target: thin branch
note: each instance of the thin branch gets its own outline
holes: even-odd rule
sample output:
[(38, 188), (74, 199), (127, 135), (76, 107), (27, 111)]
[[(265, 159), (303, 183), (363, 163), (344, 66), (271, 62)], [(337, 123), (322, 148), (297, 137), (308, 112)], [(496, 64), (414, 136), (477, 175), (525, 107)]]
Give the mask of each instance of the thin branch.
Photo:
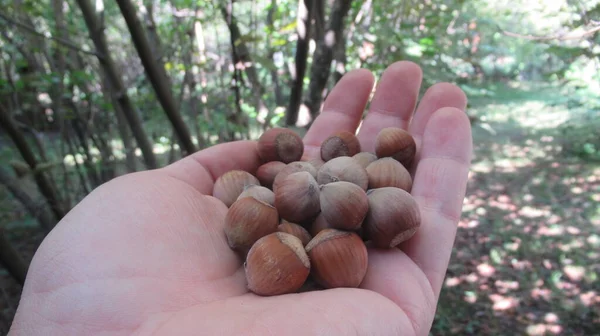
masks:
[(99, 58), (103, 58), (103, 55), (102, 55), (96, 51), (90, 51), (84, 50), (75, 45), (68, 41), (62, 39), (58, 37), (50, 36), (46, 36), (45, 34), (38, 32), (35, 28), (23, 23), (19, 22), (8, 17), (0, 12), (0, 18), (7, 22), (19, 27), (29, 32), (42, 37), (51, 39), (63, 45), (76, 51), (95, 56)]
[(563, 34), (559, 34), (550, 36), (544, 36), (526, 35), (510, 32), (504, 30), (499, 27), (500, 31), (507, 36), (521, 38), (529, 40), (538, 41), (545, 41), (556, 40), (560, 41), (580, 39), (596, 33), (596, 32), (600, 31), (600, 25), (599, 25), (591, 29), (575, 35), (572, 35), (572, 32), (567, 33)]

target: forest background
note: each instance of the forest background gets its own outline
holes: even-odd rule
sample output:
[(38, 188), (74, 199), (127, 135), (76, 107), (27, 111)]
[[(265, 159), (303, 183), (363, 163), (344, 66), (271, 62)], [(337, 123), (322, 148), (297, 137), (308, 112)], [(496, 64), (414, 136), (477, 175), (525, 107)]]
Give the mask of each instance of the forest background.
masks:
[(286, 126), (303, 133), (320, 111), (322, 100), (345, 72), (362, 66), (378, 76), (390, 64), (399, 60), (414, 61), (424, 69), (423, 92), (437, 82), (450, 82), (462, 87), (469, 99), (467, 111), (473, 127), (474, 159), (458, 234), (431, 335), (595, 335), (600, 325), (600, 136), (600, 0), (424, 0), (353, 1), (349, 0), (231, 0), (211, 1), (175, 0), (0, 0), (0, 335), (7, 332), (16, 308), (29, 261), (45, 235), (66, 212), (102, 183), (126, 173), (164, 166), (190, 153), (222, 142), (255, 138), (268, 127)]

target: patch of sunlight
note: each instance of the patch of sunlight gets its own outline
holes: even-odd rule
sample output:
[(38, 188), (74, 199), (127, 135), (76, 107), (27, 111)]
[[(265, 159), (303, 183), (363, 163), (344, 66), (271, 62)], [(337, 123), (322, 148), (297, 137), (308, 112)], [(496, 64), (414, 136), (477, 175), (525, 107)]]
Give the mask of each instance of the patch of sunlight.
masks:
[(588, 307), (593, 306), (598, 306), (600, 303), (600, 295), (599, 295), (594, 291), (588, 291), (588, 292), (580, 294), (579, 297), (581, 301), (584, 305)]
[(445, 282), (446, 287), (453, 287), (457, 286), (461, 283), (461, 279), (457, 277), (449, 277)]
[(83, 155), (79, 154), (77, 154), (74, 156), (71, 154), (67, 154), (63, 159), (64, 164), (69, 166), (73, 166), (77, 163), (78, 164), (83, 164), (84, 160), (84, 159)]
[(585, 274), (585, 269), (583, 266), (567, 265), (563, 267), (563, 271), (568, 278), (572, 281), (581, 281), (583, 278)]
[(530, 218), (545, 217), (550, 215), (551, 214), (549, 210), (545, 209), (537, 208), (529, 206), (525, 206), (519, 210), (519, 214), (522, 216)]
[(478, 173), (490, 173), (493, 169), (494, 165), (487, 161), (482, 161), (472, 165), (471, 170)]
[(505, 296), (497, 294), (491, 294), (487, 297), (493, 302), (493, 306), (492, 309), (498, 311), (505, 311), (510, 310), (515, 308), (519, 305), (519, 301), (516, 297)]
[(510, 291), (518, 290), (519, 288), (519, 283), (518, 281), (514, 281), (496, 280), (494, 284), (498, 289), (499, 293), (505, 294), (509, 292)]
[(495, 274), (496, 271), (494, 267), (486, 263), (484, 263), (477, 266), (477, 270), (480, 275), (484, 277), (489, 277)]
[(477, 300), (477, 296), (476, 292), (470, 291), (466, 291), (464, 294), (464, 301), (465, 301), (472, 304), (476, 302)]
[(525, 158), (518, 160), (508, 158), (496, 160), (494, 164), (496, 168), (500, 168), (500, 171), (508, 173), (516, 172), (517, 169), (526, 167), (532, 164), (534, 162), (529, 158)]
[[(159, 143), (155, 143), (153, 146), (153, 152), (156, 154), (163, 154), (169, 151), (170, 149), (170, 145), (166, 144)], [(176, 144), (173, 146), (177, 149), (178, 149), (178, 145)]]
[(587, 243), (594, 247), (600, 247), (600, 236), (596, 235), (597, 234), (592, 234), (586, 239)]
[(562, 328), (560, 325), (550, 324), (536, 324), (532, 325), (529, 325), (526, 329), (527, 335), (534, 336), (543, 336), (551, 334), (559, 334), (562, 332)]

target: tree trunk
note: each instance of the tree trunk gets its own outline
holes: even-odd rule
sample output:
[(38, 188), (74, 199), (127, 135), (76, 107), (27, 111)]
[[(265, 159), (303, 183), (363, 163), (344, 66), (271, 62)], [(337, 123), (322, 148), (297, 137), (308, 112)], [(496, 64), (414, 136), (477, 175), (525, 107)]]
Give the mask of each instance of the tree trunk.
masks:
[(106, 73), (112, 89), (115, 93), (114, 95), (130, 127), (144, 158), (147, 168), (154, 169), (158, 167), (158, 163), (154, 154), (152, 145), (142, 126), (142, 123), (133, 106), (126, 92), (126, 89), (118, 72), (110, 52), (103, 29), (100, 25), (97, 17), (92, 6), (88, 0), (76, 0), (81, 10), (88, 29), (90, 37), (94, 43), (96, 48), (101, 55), (99, 58), (100, 63)]
[(327, 27), (322, 38), (317, 42), (317, 46), (314, 54), (311, 69), (310, 81), (306, 103), (311, 113), (313, 121), (319, 112), (323, 98), (323, 93), (331, 72), (331, 64), (336, 44), (341, 42), (344, 26), (345, 18), (351, 6), (351, 0), (335, 0)]
[(312, 14), (315, 0), (299, 0), (298, 7), (297, 27), (298, 37), (295, 59), (295, 72), (292, 77), (292, 85), (288, 109), (286, 116), (286, 125), (289, 126), (295, 125), (298, 119), (299, 109), (302, 99), (304, 80), (306, 69), (308, 52), (311, 33), (311, 26)]
[(172, 124), (181, 145), (182, 151), (188, 155), (194, 153), (196, 150), (191, 138), (190, 132), (179, 112), (179, 107), (172, 93), (168, 77), (161, 62), (157, 61), (153, 56), (152, 50), (141, 23), (137, 17), (135, 8), (130, 0), (118, 0), (117, 2), (131, 34), (133, 42), (151, 83), (154, 89), (158, 99)]
[[(266, 105), (262, 98), (264, 91), (260, 81), (249, 50), (245, 42), (241, 40), (242, 34), (238, 25), (237, 20), (233, 12), (233, 5), (234, 1), (230, 0), (225, 4), (221, 4), (220, 6), (222, 14), (230, 31), (230, 41), (233, 55), (234, 71), (238, 66), (239, 64), (243, 64), (244, 71), (250, 83), (250, 88), (255, 102), (255, 106), (259, 114), (261, 114), (263, 110), (266, 110)], [(237, 84), (239, 87), (240, 83)]]
[(336, 49), (334, 53), (335, 65), (333, 76), (333, 81), (334, 85), (341, 79), (346, 72), (346, 64), (347, 60), (346, 55), (346, 37), (342, 36), (341, 42), (336, 45)]
[(23, 260), (23, 259), (12, 245), (8, 240), (4, 234), (4, 229), (0, 227), (0, 263), (3, 264), (10, 274), (22, 285), (20, 286), (24, 285), (29, 266), (29, 264)]
[(25, 137), (19, 130), (16, 124), (8, 112), (0, 104), (0, 127), (2, 127), (14, 142), (26, 163), (28, 164), (31, 170), (35, 172), (34, 177), (41, 193), (42, 193), (48, 202), (58, 222), (66, 213), (58, 193), (44, 171), (36, 172), (36, 168), (39, 164)]
[(50, 232), (54, 227), (56, 223), (51, 212), (44, 206), (38, 204), (21, 188), (17, 179), (10, 176), (10, 174), (5, 169), (0, 167), (0, 185), (4, 185), (8, 190), (25, 208), (39, 223), (42, 229), (46, 232)]

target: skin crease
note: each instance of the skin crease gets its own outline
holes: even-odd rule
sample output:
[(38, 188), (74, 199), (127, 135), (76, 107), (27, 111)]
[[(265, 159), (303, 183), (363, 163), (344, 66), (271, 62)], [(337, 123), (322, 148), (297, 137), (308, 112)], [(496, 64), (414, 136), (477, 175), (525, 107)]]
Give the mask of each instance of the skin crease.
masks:
[[(230, 169), (241, 169), (254, 173), (260, 164), (255, 142), (245, 141), (222, 144), (204, 150), (164, 168), (121, 176), (97, 188), (74, 208), (45, 239), (34, 256), (23, 291), (21, 301), (9, 335), (362, 335), (428, 335), (453, 244), (467, 181), (472, 149), (470, 124), (465, 113), (466, 97), (457, 87), (443, 82), (431, 87), (417, 106), (417, 97), (422, 76), (421, 69), (414, 63), (398, 62), (389, 66), (380, 80), (369, 111), (357, 135), (364, 151), (374, 151), (374, 139), (379, 129), (391, 126), (403, 127), (411, 132), (417, 142), (417, 158), (413, 167), (414, 185), (412, 193), (419, 205), (423, 219), (422, 226), (412, 239), (393, 250), (369, 250), (369, 269), (360, 289), (344, 288), (274, 297), (260, 297), (246, 291), (242, 260), (228, 248), (222, 229), (227, 207), (209, 194), (216, 178)], [(319, 158), (319, 144), (335, 131), (356, 131), (374, 83), (373, 75), (368, 70), (361, 69), (348, 72), (330, 93), (320, 115), (306, 135), (304, 159)]]

